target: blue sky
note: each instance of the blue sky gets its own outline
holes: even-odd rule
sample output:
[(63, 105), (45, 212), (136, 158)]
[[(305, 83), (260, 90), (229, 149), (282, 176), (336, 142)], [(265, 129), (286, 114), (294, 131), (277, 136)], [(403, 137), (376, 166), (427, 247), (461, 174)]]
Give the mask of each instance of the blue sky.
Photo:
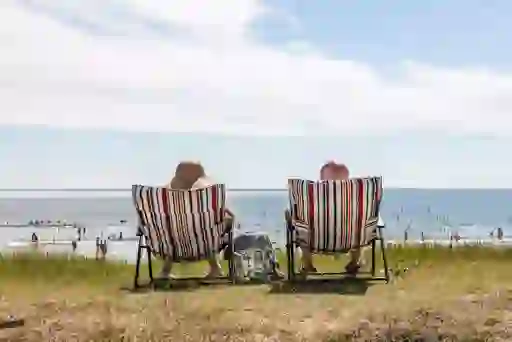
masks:
[(261, 31), (260, 36), (269, 41), (279, 44), (287, 40), (289, 36), (304, 37), (320, 45), (334, 57), (361, 60), (378, 65), (393, 65), (404, 59), (427, 62), (443, 66), (466, 66), (485, 65), (510, 70), (510, 63), (512, 59), (510, 14), (512, 10), (512, 2), (500, 0), (481, 1), (477, 0), (437, 0), (421, 1), (391, 0), (379, 2), (368, 0), (352, 1), (318, 0), (313, 3), (307, 0), (284, 0), (278, 2), (280, 9), (297, 17), (300, 22), (295, 29), (284, 29), (276, 24), (277, 29), (263, 21), (258, 26)]
[(202, 160), (211, 175), (232, 187), (267, 188), (284, 187), (287, 176), (317, 177), (319, 165), (330, 158), (347, 164), (354, 175), (383, 174), (385, 185), (397, 187), (512, 187), (512, 162), (507, 160), (508, 146), (512, 146), (512, 73), (512, 40), (512, 3), (504, 1), (388, 1), (381, 3), (366, 1), (281, 1), (277, 4), (255, 0), (191, 1), (132, 0), (80, 1), (9, 0), (0, 4), (0, 44), (6, 47), (0, 58), (0, 92), (3, 108), (0, 118), (0, 188), (128, 187), (133, 183), (162, 184), (171, 177), (176, 162), (185, 159)]

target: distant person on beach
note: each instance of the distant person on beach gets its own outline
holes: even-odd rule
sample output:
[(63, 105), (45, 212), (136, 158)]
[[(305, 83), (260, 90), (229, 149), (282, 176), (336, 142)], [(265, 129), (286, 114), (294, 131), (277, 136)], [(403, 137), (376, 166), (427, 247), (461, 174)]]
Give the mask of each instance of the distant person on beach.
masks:
[[(183, 190), (197, 189), (206, 187), (216, 184), (213, 180), (206, 175), (204, 168), (199, 162), (184, 161), (179, 163), (176, 168), (174, 176), (166, 186), (172, 189)], [(214, 253), (208, 261), (210, 269), (206, 277), (211, 278), (222, 276), (223, 274), (219, 261), (218, 253)], [(172, 269), (172, 260), (165, 260), (161, 273), (162, 277), (172, 277), (171, 273)], [(229, 209), (225, 209), (228, 216), (227, 224), (232, 224), (233, 214)]]
[(103, 260), (105, 259), (107, 252), (107, 248), (108, 248), (107, 244), (107, 240), (100, 239), (100, 237), (97, 237), (96, 240), (96, 260), (102, 259)]
[[(322, 166), (320, 170), (320, 180), (345, 180), (349, 179), (349, 171), (347, 166), (343, 164), (339, 164), (333, 161), (330, 161)], [(345, 267), (346, 272), (350, 274), (356, 274), (360, 268), (361, 254), (361, 248), (355, 248), (349, 251), (349, 255), (350, 259), (348, 263)], [(308, 273), (317, 271), (313, 264), (312, 255), (309, 248), (301, 246), (302, 254), (302, 273), (306, 274)]]
[(96, 260), (98, 260), (100, 255), (100, 238), (98, 235), (96, 238), (96, 251), (95, 256)]
[(500, 227), (498, 227), (497, 230), (497, 236), (498, 240), (501, 240), (499, 241), (503, 240), (504, 236), (503, 229)]

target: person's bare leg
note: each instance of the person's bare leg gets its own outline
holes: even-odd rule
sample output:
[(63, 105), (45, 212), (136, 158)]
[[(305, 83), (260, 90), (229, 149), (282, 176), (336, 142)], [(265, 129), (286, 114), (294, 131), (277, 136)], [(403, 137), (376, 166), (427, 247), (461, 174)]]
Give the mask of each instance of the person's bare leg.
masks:
[(210, 269), (208, 274), (206, 276), (207, 278), (211, 278), (223, 276), (223, 272), (219, 261), (218, 254), (213, 254), (208, 260), (209, 265)]
[(362, 249), (360, 248), (354, 248), (356, 249), (351, 249), (349, 252), (349, 261), (346, 266), (345, 268), (348, 273), (353, 273), (355, 274), (359, 270), (361, 261)]
[(361, 249), (359, 248), (355, 249), (350, 250), (349, 254), (350, 258), (350, 262), (358, 264), (360, 261), (361, 253)]
[(301, 247), (302, 255), (302, 272), (316, 272), (316, 269), (313, 263), (312, 253), (310, 252), (309, 248), (307, 248)]
[(269, 255), (272, 268), (272, 275), (277, 278), (280, 279), (284, 277), (284, 273), (280, 271), (279, 267), (279, 263), (275, 254), (276, 253), (272, 253)]
[(173, 278), (173, 275), (171, 274), (172, 268), (172, 260), (168, 258), (164, 260), (164, 263), (162, 269), (160, 273), (160, 277), (163, 278)]

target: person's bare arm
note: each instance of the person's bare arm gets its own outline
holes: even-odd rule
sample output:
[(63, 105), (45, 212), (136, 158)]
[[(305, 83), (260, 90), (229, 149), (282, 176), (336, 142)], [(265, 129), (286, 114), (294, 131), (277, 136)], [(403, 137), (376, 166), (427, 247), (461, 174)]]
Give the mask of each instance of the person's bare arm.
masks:
[(232, 218), (236, 217), (235, 216), (233, 212), (229, 209), (227, 208), (225, 208), (225, 212), (227, 215), (228, 216)]

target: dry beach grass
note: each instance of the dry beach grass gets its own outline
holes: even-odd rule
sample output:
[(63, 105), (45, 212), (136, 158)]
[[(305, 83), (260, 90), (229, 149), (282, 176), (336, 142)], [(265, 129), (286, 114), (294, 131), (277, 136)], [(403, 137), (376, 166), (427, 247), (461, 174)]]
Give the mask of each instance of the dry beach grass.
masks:
[[(512, 295), (511, 250), (474, 247), (424, 249), (407, 247), (389, 250), (389, 257), (395, 276), (390, 284), (351, 281), (327, 285), (316, 283), (307, 287), (279, 285), (194, 287), (184, 290), (131, 293), (120, 288), (131, 284), (133, 267), (128, 265), (54, 256), (46, 258), (32, 254), (5, 257), (0, 260), (0, 320), (12, 315), (25, 320), (24, 326), (0, 329), (0, 341), (295, 341), (479, 341), (512, 341)], [(315, 261), (319, 268), (332, 271), (341, 268), (345, 260), (335, 260), (331, 257), (321, 257)], [(190, 273), (203, 272), (205, 265), (179, 265), (178, 270)]]

